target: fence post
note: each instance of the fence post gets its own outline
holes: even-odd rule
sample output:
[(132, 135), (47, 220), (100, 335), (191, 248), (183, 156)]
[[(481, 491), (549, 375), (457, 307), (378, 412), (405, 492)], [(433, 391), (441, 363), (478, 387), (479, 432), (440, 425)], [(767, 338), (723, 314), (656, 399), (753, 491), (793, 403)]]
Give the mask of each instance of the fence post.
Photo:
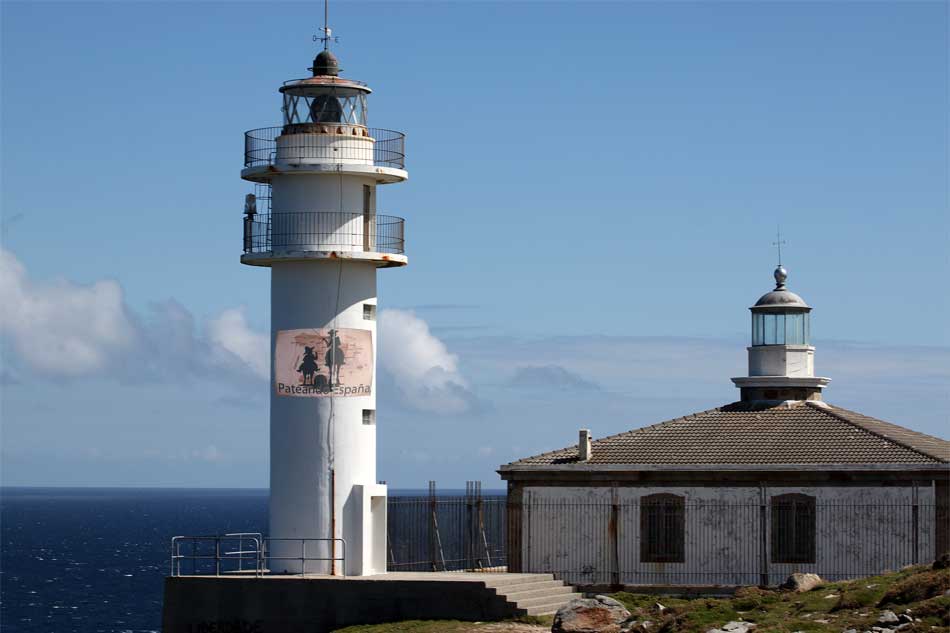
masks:
[(913, 481), (913, 494), (912, 519), (913, 541), (913, 564), (919, 564), (919, 496), (918, 481)]
[(428, 523), (429, 531), (429, 549), (430, 567), (431, 571), (437, 571), (436, 562), (436, 538), (435, 534), (436, 526), (436, 516), (435, 481), (430, 480), (428, 483), (429, 497), (429, 506), (430, 514)]
[(393, 522), (393, 518), (394, 514), (392, 505), (390, 507), (391, 497), (387, 496), (387, 508), (386, 537), (387, 547), (389, 554), (389, 563), (387, 566), (387, 571), (394, 571), (398, 568), (394, 554), (391, 526)]
[(461, 553), (464, 560), (464, 567), (467, 571), (472, 569), (472, 552), (471, 548), (472, 544), (471, 534), (472, 516), (472, 500), (474, 485), (474, 481), (466, 481), (466, 487), (464, 511), (464, 519), (462, 524), (461, 537), (462, 542)]
[(608, 525), (609, 547), (611, 554), (611, 584), (615, 587), (620, 587), (620, 581), (619, 526), (619, 496), (616, 482), (611, 487), (611, 505), (609, 521)]
[[(484, 519), (484, 507), (481, 489), (481, 481), (477, 482), (477, 517), (478, 523), (477, 528), (480, 539), (484, 549), (484, 553), (488, 568), (492, 567), (491, 555), (487, 538)], [(479, 558), (479, 568), (483, 567), (481, 558)]]
[(524, 540), (523, 553), (524, 557), (522, 562), (520, 572), (527, 572), (532, 568), (531, 559), (531, 547), (533, 539), (531, 532), (531, 508), (530, 506), (532, 495), (531, 491), (524, 491), (524, 503), (522, 506), (523, 511), (524, 527), (523, 536)]
[(765, 587), (769, 586), (768, 537), (768, 519), (767, 492), (765, 484), (760, 482), (760, 510), (759, 514), (760, 534), (760, 586)]
[(523, 499), (522, 488), (509, 482), (505, 503), (505, 511), (504, 520), (505, 524), (504, 563), (508, 572), (522, 572), (522, 562)]

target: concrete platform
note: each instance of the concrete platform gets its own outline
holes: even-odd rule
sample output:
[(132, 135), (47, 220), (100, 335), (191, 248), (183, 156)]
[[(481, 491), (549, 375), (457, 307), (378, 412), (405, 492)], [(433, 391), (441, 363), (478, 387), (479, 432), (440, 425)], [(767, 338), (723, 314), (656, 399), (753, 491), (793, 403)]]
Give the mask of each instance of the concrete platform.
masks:
[(579, 594), (549, 574), (529, 574), (482, 572), (395, 572), (372, 576), (350, 577), (316, 576), (186, 576), (168, 577), (165, 583), (162, 631), (168, 633), (318, 633), (356, 624), (366, 624), (415, 619), (497, 620), (520, 615), (540, 615), (552, 613)]

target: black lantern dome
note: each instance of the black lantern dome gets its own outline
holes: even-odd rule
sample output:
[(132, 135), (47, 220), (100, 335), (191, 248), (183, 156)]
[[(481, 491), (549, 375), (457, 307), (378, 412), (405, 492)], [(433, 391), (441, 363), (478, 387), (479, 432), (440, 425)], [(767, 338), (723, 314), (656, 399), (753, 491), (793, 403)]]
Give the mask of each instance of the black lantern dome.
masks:
[(318, 54), (315, 58), (311, 70), (314, 76), (339, 76), (340, 70), (338, 59), (333, 53), (326, 49)]

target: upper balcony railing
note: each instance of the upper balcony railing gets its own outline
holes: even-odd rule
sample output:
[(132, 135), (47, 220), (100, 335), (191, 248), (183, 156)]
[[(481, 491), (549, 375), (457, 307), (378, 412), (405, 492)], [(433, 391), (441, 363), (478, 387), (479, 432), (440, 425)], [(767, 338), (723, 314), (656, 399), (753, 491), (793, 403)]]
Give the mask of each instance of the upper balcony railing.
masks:
[(341, 251), (348, 252), (369, 252), (393, 254), (404, 254), (404, 218), (360, 212), (279, 212), (244, 215), (244, 253), (261, 253)]
[(400, 132), (377, 128), (369, 128), (341, 123), (307, 123), (290, 126), (285, 135), (285, 127), (273, 127), (250, 130), (245, 133), (245, 167), (253, 167), (273, 165), (279, 162), (296, 163), (305, 162), (328, 162), (363, 163), (381, 167), (405, 169), (405, 135)]

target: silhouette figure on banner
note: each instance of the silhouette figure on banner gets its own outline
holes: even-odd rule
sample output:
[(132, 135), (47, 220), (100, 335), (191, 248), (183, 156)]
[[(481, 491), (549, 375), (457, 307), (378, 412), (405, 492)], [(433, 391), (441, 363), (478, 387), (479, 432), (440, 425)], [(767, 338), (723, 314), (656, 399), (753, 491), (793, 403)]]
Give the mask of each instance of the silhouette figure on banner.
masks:
[(344, 353), (342, 347), (342, 342), (335, 329), (329, 330), (329, 337), (324, 338), (328, 348), (324, 359), (329, 370), (329, 383), (331, 387), (340, 382), (340, 369), (345, 363)]
[(326, 388), (327, 378), (317, 373), (319, 367), (313, 347), (305, 346), (304, 353), (302, 361), (297, 371), (303, 375), (303, 384), (306, 386), (314, 386), (320, 388)]

